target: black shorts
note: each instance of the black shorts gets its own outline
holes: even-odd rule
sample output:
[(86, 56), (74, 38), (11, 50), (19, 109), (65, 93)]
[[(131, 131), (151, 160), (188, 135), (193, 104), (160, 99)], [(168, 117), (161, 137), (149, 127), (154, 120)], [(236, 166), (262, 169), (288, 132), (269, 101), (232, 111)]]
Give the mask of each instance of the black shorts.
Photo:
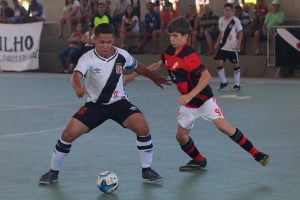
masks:
[(234, 51), (230, 51), (224, 50), (220, 49), (222, 50), (218, 50), (214, 59), (217, 60), (223, 60), (225, 62), (228, 58), (230, 61), (230, 62), (235, 64), (239, 63), (239, 57), (238, 52)]
[(124, 99), (108, 105), (97, 104), (92, 102), (88, 102), (77, 111), (78, 112), (73, 115), (73, 118), (75, 118), (82, 122), (84, 124), (91, 130), (95, 128), (100, 125), (108, 119), (111, 119), (118, 123), (125, 128), (122, 123), (131, 115), (135, 113), (141, 113), (141, 112), (135, 105), (131, 104), (128, 100)]

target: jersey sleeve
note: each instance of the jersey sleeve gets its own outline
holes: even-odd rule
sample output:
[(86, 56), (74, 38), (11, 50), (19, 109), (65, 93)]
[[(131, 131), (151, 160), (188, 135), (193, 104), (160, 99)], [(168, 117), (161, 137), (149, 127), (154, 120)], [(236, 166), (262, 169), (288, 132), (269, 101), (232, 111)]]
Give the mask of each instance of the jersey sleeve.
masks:
[(125, 51), (124, 55), (126, 60), (124, 67), (125, 68), (129, 69), (133, 69), (137, 68), (138, 64), (138, 61), (126, 51)]
[(241, 24), (241, 22), (238, 18), (234, 18), (235, 22), (235, 24), (237, 32), (239, 32), (243, 30), (243, 28)]
[(82, 55), (78, 61), (77, 65), (74, 70), (74, 71), (78, 71), (79, 72), (84, 76), (85, 76), (90, 66), (89, 63), (90, 58), (89, 60), (88, 55), (89, 54), (84, 54), (83, 57)]

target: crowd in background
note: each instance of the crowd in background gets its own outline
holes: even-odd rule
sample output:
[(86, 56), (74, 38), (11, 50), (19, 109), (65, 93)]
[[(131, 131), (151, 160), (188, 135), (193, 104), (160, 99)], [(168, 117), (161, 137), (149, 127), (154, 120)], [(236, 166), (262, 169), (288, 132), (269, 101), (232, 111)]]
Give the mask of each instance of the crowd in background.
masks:
[[(64, 67), (64, 72), (71, 72), (81, 55), (93, 47), (93, 29), (101, 23), (109, 23), (114, 25), (117, 34), (120, 39), (120, 47), (128, 50), (134, 53), (141, 53), (154, 54), (158, 53), (159, 38), (166, 38), (166, 28), (169, 22), (174, 18), (183, 15), (190, 22), (193, 29), (188, 41), (192, 47), (200, 53), (212, 56), (215, 52), (214, 43), (219, 34), (219, 17), (216, 13), (213, 7), (209, 4), (209, 0), (197, 0), (194, 5), (188, 5), (184, 14), (180, 12), (180, 0), (147, 0), (145, 1), (135, 0), (65, 0), (61, 16), (59, 20), (59, 25), (58, 38), (65, 37), (68, 39), (68, 46), (59, 52), (59, 57)], [(285, 18), (284, 13), (280, 11), (280, 4), (279, 0), (274, 0), (270, 3), (263, 0), (258, 0), (255, 5), (246, 5), (243, 0), (228, 0), (228, 2), (233, 3), (235, 16), (239, 18), (243, 27), (243, 38), (240, 53), (246, 55), (246, 46), (248, 37), (254, 37), (256, 49), (250, 54), (260, 55), (262, 52), (261, 41), (266, 40), (268, 31), (274, 27), (283, 23)], [(13, 8), (10, 8), (5, 0), (1, 0), (1, 12), (0, 23), (18, 23), (38, 21), (44, 21), (45, 17), (43, 6), (36, 0), (32, 0), (28, 10), (21, 6), (17, 0), (13, 0)], [(139, 37), (139, 44), (128, 46), (128, 38)], [(147, 13), (141, 17), (141, 3), (145, 3), (147, 8)], [(148, 41), (152, 41), (151, 51), (145, 51), (144, 46)], [(206, 44), (205, 52), (200, 52), (199, 44)], [(67, 66), (66, 58), (72, 63)], [(269, 34), (274, 34), (270, 30)]]

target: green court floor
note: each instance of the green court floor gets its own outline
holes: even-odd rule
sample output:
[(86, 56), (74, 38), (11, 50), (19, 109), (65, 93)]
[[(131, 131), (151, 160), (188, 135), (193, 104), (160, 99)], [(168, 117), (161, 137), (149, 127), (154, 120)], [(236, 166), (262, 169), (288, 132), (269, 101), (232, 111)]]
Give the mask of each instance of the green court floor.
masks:
[[(135, 138), (133, 134), (112, 121), (108, 121), (88, 134), (83, 136), (73, 143), (72, 149), (61, 170), (59, 183), (47, 186), (39, 186), (38, 178), (49, 169), (53, 148), (63, 128), (77, 109), (83, 104), (83, 100), (76, 97), (70, 84), (70, 75), (29, 73), (1, 73), (0, 81), (0, 200), (98, 200), (102, 199), (115, 200), (259, 200), (293, 200), (300, 199), (300, 132), (300, 80), (276, 79), (242, 79), (242, 91), (236, 93), (228, 91), (218, 92), (218, 79), (213, 79), (211, 83), (219, 104), (228, 120), (243, 131), (260, 150), (270, 154), (271, 159), (267, 166), (263, 167), (246, 152), (215, 128), (210, 122), (200, 119), (191, 134), (200, 151), (208, 158), (208, 165), (205, 170), (191, 173), (178, 171), (179, 166), (190, 160), (181, 150), (175, 139), (177, 124), (176, 118), (179, 107), (176, 100), (178, 96), (174, 85), (166, 87), (162, 90), (146, 79), (140, 78), (126, 87), (131, 101), (143, 111), (150, 125), (154, 146), (153, 168), (163, 176), (164, 182), (158, 185), (144, 184), (141, 178), (141, 171)], [(120, 179), (120, 186), (113, 195), (102, 194), (96, 187), (96, 178), (99, 173), (106, 170), (114, 171)]]

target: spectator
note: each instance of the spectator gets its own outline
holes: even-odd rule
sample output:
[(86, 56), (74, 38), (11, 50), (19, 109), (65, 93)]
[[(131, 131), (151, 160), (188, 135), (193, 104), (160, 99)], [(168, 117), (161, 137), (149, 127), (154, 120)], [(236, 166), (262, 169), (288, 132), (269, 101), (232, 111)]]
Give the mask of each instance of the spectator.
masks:
[(218, 23), (219, 18), (212, 10), (211, 6), (207, 4), (205, 4), (203, 8), (203, 14), (199, 16), (196, 20), (196, 22), (194, 30), (192, 36), (192, 46), (195, 50), (196, 49), (197, 41), (198, 38), (203, 39), (205, 39), (207, 44), (208, 50), (207, 55), (212, 55), (214, 54), (213, 45), (213, 39), (217, 38), (219, 34)]
[(149, 12), (145, 14), (145, 32), (142, 37), (139, 45), (138, 48), (137, 52), (142, 52), (142, 50), (143, 46), (147, 43), (150, 38), (152, 38), (152, 47), (151, 54), (153, 54), (157, 53), (158, 49), (158, 39), (160, 32), (161, 25), (161, 21), (159, 13), (155, 11), (155, 4), (150, 2), (150, 3), (147, 4), (147, 7)]
[[(195, 21), (197, 16), (195, 10), (194, 6), (190, 4), (190, 5), (187, 6), (187, 12), (185, 16), (185, 17), (189, 22), (192, 28), (194, 29), (195, 25)], [(192, 35), (190, 32), (188, 39), (189, 46), (190, 44), (191, 46), (192, 39)]]
[(105, 2), (106, 6), (106, 12), (105, 10), (106, 15), (110, 17), (111, 18), (112, 17), (111, 2), (110, 0), (106, 0)]
[(65, 0), (65, 4), (63, 8), (63, 17), (62, 15), (59, 21), (59, 29), (58, 38), (63, 37), (63, 33), (64, 25), (65, 23), (67, 26), (67, 37), (69, 37), (71, 35), (73, 22), (79, 23), (80, 21), (80, 2), (76, 0)]
[(264, 36), (263, 31), (264, 22), (266, 15), (268, 12), (268, 7), (264, 2), (263, 0), (258, 0), (257, 3), (258, 4), (255, 4), (253, 9), (254, 17), (252, 23), (252, 28), (254, 32), (255, 43), (256, 45), (255, 55), (259, 55), (261, 54), (261, 50), (260, 43), (262, 40), (266, 40), (266, 36)]
[(44, 12), (44, 8), (43, 8), (42, 4), (39, 3), (38, 0), (31, 0), (28, 11), (28, 18), (29, 22), (45, 21), (46, 17)]
[(73, 70), (77, 64), (77, 63), (79, 59), (82, 55), (95, 47), (94, 34), (89, 37), (89, 31), (87, 31), (83, 36), (81, 42), (82, 40), (83, 46), (78, 50), (73, 51), (70, 55), (70, 60), (69, 71), (73, 71)]
[(251, 19), (249, 14), (244, 11), (243, 11), (241, 6), (237, 5), (234, 10), (235, 14), (235, 15), (240, 21), (243, 28), (242, 34), (242, 38), (240, 52), (241, 55), (246, 54), (245, 48), (247, 39), (247, 37), (249, 37), (253, 35), (253, 31), (251, 25)]
[(128, 5), (126, 9), (125, 13), (122, 18), (121, 29), (120, 27), (120, 32), (121, 48), (124, 49), (126, 48), (125, 41), (126, 37), (134, 37), (139, 36), (140, 30), (139, 25), (139, 21), (138, 17), (136, 13), (134, 13), (132, 5)]
[(8, 2), (6, 0), (2, 0), (1, 3), (0, 21), (0, 23), (6, 23), (10, 20), (8, 19), (14, 17), (14, 10), (8, 6)]
[(202, 12), (204, 6), (208, 4), (209, 4), (209, 0), (197, 0), (195, 1), (196, 5), (197, 14), (199, 15), (203, 14), (203, 10)]
[(10, 18), (9, 19), (9, 23), (22, 23), (26, 21), (27, 16), (27, 12), (25, 8), (21, 5), (20, 4), (18, 0), (13, 0), (14, 8), (14, 16)]
[(62, 64), (64, 69), (63, 73), (68, 73), (72, 72), (72, 69), (68, 67), (67, 68), (67, 63), (65, 58), (70, 58), (73, 53), (74, 55), (74, 52), (79, 51), (82, 45), (82, 36), (83, 38), (82, 29), (82, 25), (79, 23), (78, 23), (76, 28), (76, 32), (74, 32), (69, 36), (68, 41), (68, 46), (60, 51), (58, 55), (60, 60)]
[(89, 25), (90, 20), (90, 16), (89, 14), (90, 10), (90, 6), (89, 5), (88, 0), (80, 0), (80, 22), (85, 24), (88, 25)]
[(122, 17), (128, 5), (132, 5), (131, 0), (116, 0), (115, 3), (115, 9), (113, 9), (112, 16), (112, 22), (115, 26), (119, 27), (119, 25), (122, 21)]
[(161, 31), (162, 37), (165, 37), (166, 35), (166, 31), (165, 31), (168, 24), (171, 20), (179, 16), (180, 16), (180, 14), (178, 10), (174, 10), (173, 5), (172, 3), (168, 2), (167, 2), (164, 9), (161, 14)]
[(105, 14), (106, 8), (106, 7), (105, 3), (101, 2), (99, 4), (98, 2), (98, 7), (97, 12), (93, 17), (91, 20), (90, 25), (90, 36), (92, 35), (94, 28), (98, 26), (99, 24), (106, 23), (111, 23), (110, 17)]
[[(274, 32), (273, 27), (276, 26), (282, 25), (285, 19), (285, 15), (282, 11), (278, 11), (280, 10), (280, 4), (279, 0), (273, 0), (271, 4), (271, 9), (266, 16), (264, 23), (263, 30), (263, 35), (267, 35), (268, 31), (269, 32), (269, 36), (270, 52), (273, 53), (274, 49)], [(256, 54), (260, 54), (261, 50), (261, 45), (259, 40), (260, 38), (260, 34), (256, 34), (258, 35), (255, 35), (256, 45)]]
[(89, 11), (89, 15), (90, 21), (92, 19), (95, 14), (96, 16), (98, 9), (97, 11), (98, 7), (98, 0), (90, 0)]

